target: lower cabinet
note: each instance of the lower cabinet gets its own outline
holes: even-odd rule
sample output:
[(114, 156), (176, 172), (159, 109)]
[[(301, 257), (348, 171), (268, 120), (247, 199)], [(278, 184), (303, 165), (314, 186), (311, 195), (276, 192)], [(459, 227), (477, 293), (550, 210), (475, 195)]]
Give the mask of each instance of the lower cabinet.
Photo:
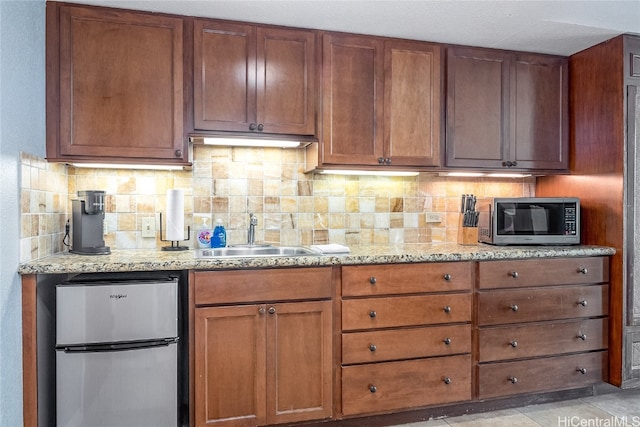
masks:
[(434, 263), (363, 266), (343, 266), (342, 272), (342, 415), (347, 416), (379, 413), (470, 400), (472, 396), (471, 322), (472, 298), (472, 263)]
[(267, 294), (265, 302), (222, 305), (237, 298), (243, 299), (250, 298), (250, 294), (236, 293), (235, 286), (242, 288), (242, 280), (266, 283), (278, 281), (278, 287), (291, 289), (291, 299), (304, 298), (305, 290), (316, 297), (325, 288), (326, 298), (331, 296), (331, 268), (325, 269), (302, 269), (247, 271), (244, 279), (234, 276), (239, 271), (195, 273), (195, 293), (196, 307), (194, 311), (195, 354), (194, 361), (194, 425), (253, 426), (306, 421), (332, 417), (332, 388), (333, 384), (332, 365), (332, 302), (328, 300), (300, 301), (270, 301)]

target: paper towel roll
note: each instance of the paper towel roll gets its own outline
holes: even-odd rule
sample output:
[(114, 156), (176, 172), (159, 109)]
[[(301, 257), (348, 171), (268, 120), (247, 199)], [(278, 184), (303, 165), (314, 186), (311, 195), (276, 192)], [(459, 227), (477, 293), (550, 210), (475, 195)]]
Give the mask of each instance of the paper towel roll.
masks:
[(167, 189), (166, 226), (167, 231), (166, 234), (166, 240), (173, 241), (182, 241), (185, 239), (184, 222), (184, 190), (180, 189)]

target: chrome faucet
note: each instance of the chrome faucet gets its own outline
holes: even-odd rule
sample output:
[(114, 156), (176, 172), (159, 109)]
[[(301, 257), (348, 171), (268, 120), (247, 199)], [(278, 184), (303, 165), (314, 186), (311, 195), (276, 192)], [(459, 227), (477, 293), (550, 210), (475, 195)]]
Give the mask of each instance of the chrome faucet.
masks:
[(250, 222), (248, 230), (248, 237), (247, 244), (251, 246), (255, 244), (255, 228), (258, 223), (258, 220), (256, 216), (255, 217), (253, 213), (250, 213)]

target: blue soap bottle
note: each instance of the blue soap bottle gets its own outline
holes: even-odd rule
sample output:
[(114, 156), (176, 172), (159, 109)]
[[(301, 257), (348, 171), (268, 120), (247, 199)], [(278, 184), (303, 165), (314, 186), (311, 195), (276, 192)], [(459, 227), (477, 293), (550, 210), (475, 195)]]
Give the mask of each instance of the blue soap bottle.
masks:
[(217, 219), (215, 228), (211, 237), (211, 248), (221, 248), (226, 247), (226, 231), (221, 219)]

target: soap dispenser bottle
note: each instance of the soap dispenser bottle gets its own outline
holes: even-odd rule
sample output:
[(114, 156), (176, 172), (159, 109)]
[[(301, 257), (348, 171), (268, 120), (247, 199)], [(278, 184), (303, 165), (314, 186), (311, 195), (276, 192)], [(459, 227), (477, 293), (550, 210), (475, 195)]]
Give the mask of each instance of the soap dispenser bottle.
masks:
[(197, 234), (197, 243), (199, 248), (211, 248), (211, 237), (212, 235), (211, 230), (208, 226), (207, 222), (208, 218), (204, 217), (202, 219), (202, 225), (200, 229)]
[(211, 248), (221, 248), (226, 247), (226, 231), (221, 219), (216, 219), (216, 225), (213, 232), (211, 239)]

